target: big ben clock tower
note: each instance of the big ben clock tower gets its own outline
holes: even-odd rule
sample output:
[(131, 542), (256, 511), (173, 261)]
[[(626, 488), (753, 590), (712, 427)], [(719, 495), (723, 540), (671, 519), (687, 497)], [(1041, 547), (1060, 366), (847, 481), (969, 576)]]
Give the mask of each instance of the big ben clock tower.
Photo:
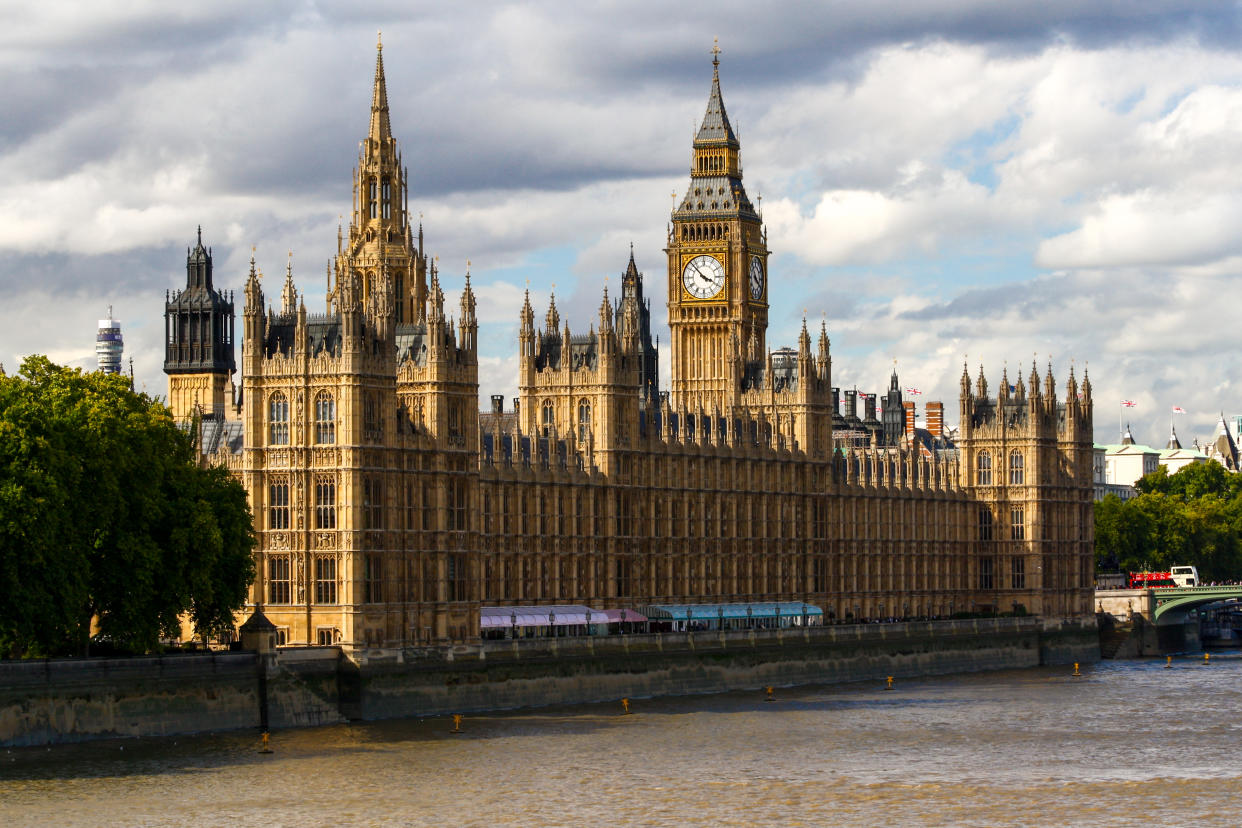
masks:
[(720, 92), (718, 47), (713, 48), (713, 79), (705, 116), (693, 143), (690, 183), (683, 199), (673, 212), (668, 246), (669, 322), (672, 334), (672, 393), (676, 405), (707, 411), (731, 409), (738, 402), (744, 365), (761, 359), (765, 346), (768, 303), (768, 252), (762, 222), (743, 189), (739, 142), (729, 122)]

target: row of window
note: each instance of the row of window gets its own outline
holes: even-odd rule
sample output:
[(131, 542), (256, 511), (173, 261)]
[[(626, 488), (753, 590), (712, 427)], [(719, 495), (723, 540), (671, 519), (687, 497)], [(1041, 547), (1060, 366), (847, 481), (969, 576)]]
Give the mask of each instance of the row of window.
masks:
[[(591, 407), (590, 402), (584, 399), (578, 402), (577, 410), (578, 414), (577, 421), (577, 439), (579, 443), (586, 443), (591, 430)], [(556, 436), (556, 421), (554, 403), (550, 400), (545, 400), (542, 405), (541, 416), (542, 437), (549, 438)]]
[[(290, 410), (288, 398), (283, 392), (275, 392), (269, 397), (268, 412), (268, 443), (273, 446), (290, 445)], [(314, 402), (314, 439), (317, 444), (330, 445), (336, 442), (336, 408), (334, 398), (330, 392), (320, 391)], [(363, 396), (363, 425), (364, 439), (369, 442), (380, 442), (383, 436), (383, 427), (380, 411), (379, 394), (368, 393)]]
[[(1003, 587), (1002, 580), (996, 577), (994, 559), (990, 557), (980, 558), (979, 565), (979, 590), (990, 590)], [(1010, 558), (1010, 589), (1025, 589), (1025, 559), (1020, 557)]]
[[(976, 460), (976, 484), (981, 486), (993, 484), (993, 463), (991, 453), (985, 449), (978, 453)], [(1024, 485), (1024, 458), (1020, 450), (1013, 450), (1009, 456), (1009, 485)]]
[(368, 194), (368, 205), (369, 218), (375, 219), (382, 210), (382, 216), (386, 219), (391, 218), (392, 207), (391, 202), (392, 191), (389, 178), (385, 177), (382, 181), (382, 200), (377, 199), (377, 182), (375, 178), (369, 179)]
[[(291, 555), (270, 555), (267, 560), (267, 595), (269, 604), (287, 605), (295, 602), (293, 587), (295, 582)], [(314, 604), (338, 604), (337, 559), (329, 555), (317, 555), (312, 558), (311, 597)], [(383, 601), (384, 572), (382, 555), (366, 554), (363, 559), (363, 600), (367, 603), (379, 603)], [(447, 601), (463, 601), (468, 599), (467, 564), (464, 555), (452, 554), (446, 557)], [(424, 562), (421, 577), (425, 584), (430, 585), (438, 581), (434, 560), (429, 557)], [(428, 589), (423, 596), (424, 600), (440, 600), (434, 590)]]
[[(1025, 540), (1024, 507), (1012, 507), (1010, 511), (1010, 540)], [(994, 539), (994, 519), (991, 510), (987, 507), (982, 507), (979, 512), (979, 540), (990, 541)]]
[[(316, 479), (314, 487), (314, 529), (335, 529), (337, 524), (336, 511), (336, 481), (324, 478)], [(290, 529), (290, 500), (289, 483), (283, 480), (269, 484), (268, 499), (268, 528), (275, 530)]]

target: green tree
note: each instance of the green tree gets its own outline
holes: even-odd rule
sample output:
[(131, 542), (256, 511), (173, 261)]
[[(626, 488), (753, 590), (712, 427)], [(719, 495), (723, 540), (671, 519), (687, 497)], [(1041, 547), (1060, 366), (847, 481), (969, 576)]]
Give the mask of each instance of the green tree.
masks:
[(1115, 567), (1122, 571), (1137, 571), (1145, 568), (1164, 569), (1176, 565), (1195, 565), (1204, 580), (1242, 580), (1242, 476), (1228, 473), (1218, 462), (1187, 465), (1170, 476), (1164, 466), (1136, 482), (1138, 496), (1124, 503), (1114, 497), (1107, 498), (1095, 506), (1097, 566), (1103, 569)]
[(230, 626), (232, 612), (242, 606), (253, 571), (254, 530), (242, 487), (222, 470), (199, 468), (190, 434), (176, 426), (164, 405), (132, 391), (125, 378), (62, 368), (41, 357), (29, 357), (16, 377), (0, 377), (0, 653), (12, 656), (86, 652), (93, 622), (103, 638), (139, 652), (157, 647), (160, 636), (177, 633), (182, 615), (188, 612), (202, 633), (213, 633)]

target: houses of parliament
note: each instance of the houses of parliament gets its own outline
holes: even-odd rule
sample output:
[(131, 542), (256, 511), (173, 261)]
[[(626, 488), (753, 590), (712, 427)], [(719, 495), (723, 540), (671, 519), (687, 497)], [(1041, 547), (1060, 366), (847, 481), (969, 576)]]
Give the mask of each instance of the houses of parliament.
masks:
[(1056, 384), (1051, 370), (1003, 378), (992, 394), (983, 372), (960, 377), (960, 427), (952, 443), (944, 438), (942, 406), (928, 404), (928, 429), (918, 429), (894, 373), (877, 418), (876, 398), (834, 388), (828, 331), (802, 329), (793, 347), (773, 347), (767, 342), (770, 250), (764, 223), (744, 188), (740, 144), (723, 105), (717, 57), (684, 195), (672, 212), (666, 244), (671, 387), (662, 392), (644, 279), (631, 253), (615, 297), (604, 287), (595, 319), (563, 320), (553, 299), (539, 316), (528, 295), (519, 312), (519, 397), (479, 409), (477, 304), (466, 272), (458, 308), (445, 308), (442, 275), (410, 216), (410, 178), (391, 128), (382, 46), (378, 47), (369, 126), (357, 158), (348, 231), (338, 230), (325, 309), (308, 310), (288, 268), (279, 295), (266, 293), (253, 257), (243, 290), (240, 384), (235, 382), (234, 296), (213, 286), (211, 253), (200, 238), (188, 255), (186, 288), (166, 297), (166, 370), (174, 417), (199, 420), (206, 461), (225, 464), (244, 482), (255, 518), (257, 567), (249, 602), (276, 625), (281, 643), (373, 648), (426, 647), (479, 641), (481, 608), (577, 605), (603, 610), (665, 605), (795, 601), (821, 608), (825, 622), (1021, 610), (1053, 620), (1092, 614), (1092, 396), (1089, 378)]

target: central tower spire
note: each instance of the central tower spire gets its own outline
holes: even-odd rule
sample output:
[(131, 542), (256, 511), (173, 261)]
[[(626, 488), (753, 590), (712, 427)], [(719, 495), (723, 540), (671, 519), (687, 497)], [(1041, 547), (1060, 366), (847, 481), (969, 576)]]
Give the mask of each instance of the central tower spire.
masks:
[(398, 324), (418, 321), (423, 317), (426, 298), (426, 262), (420, 243), (415, 245), (408, 214), (408, 172), (403, 166), (399, 146), (392, 134), (384, 65), (382, 40), (378, 39), (369, 126), (366, 138), (361, 142), (355, 177), (353, 205), (348, 242), (336, 263), (336, 285), (356, 275), (361, 287), (364, 307), (378, 288), (386, 269), (392, 282), (395, 320)]

